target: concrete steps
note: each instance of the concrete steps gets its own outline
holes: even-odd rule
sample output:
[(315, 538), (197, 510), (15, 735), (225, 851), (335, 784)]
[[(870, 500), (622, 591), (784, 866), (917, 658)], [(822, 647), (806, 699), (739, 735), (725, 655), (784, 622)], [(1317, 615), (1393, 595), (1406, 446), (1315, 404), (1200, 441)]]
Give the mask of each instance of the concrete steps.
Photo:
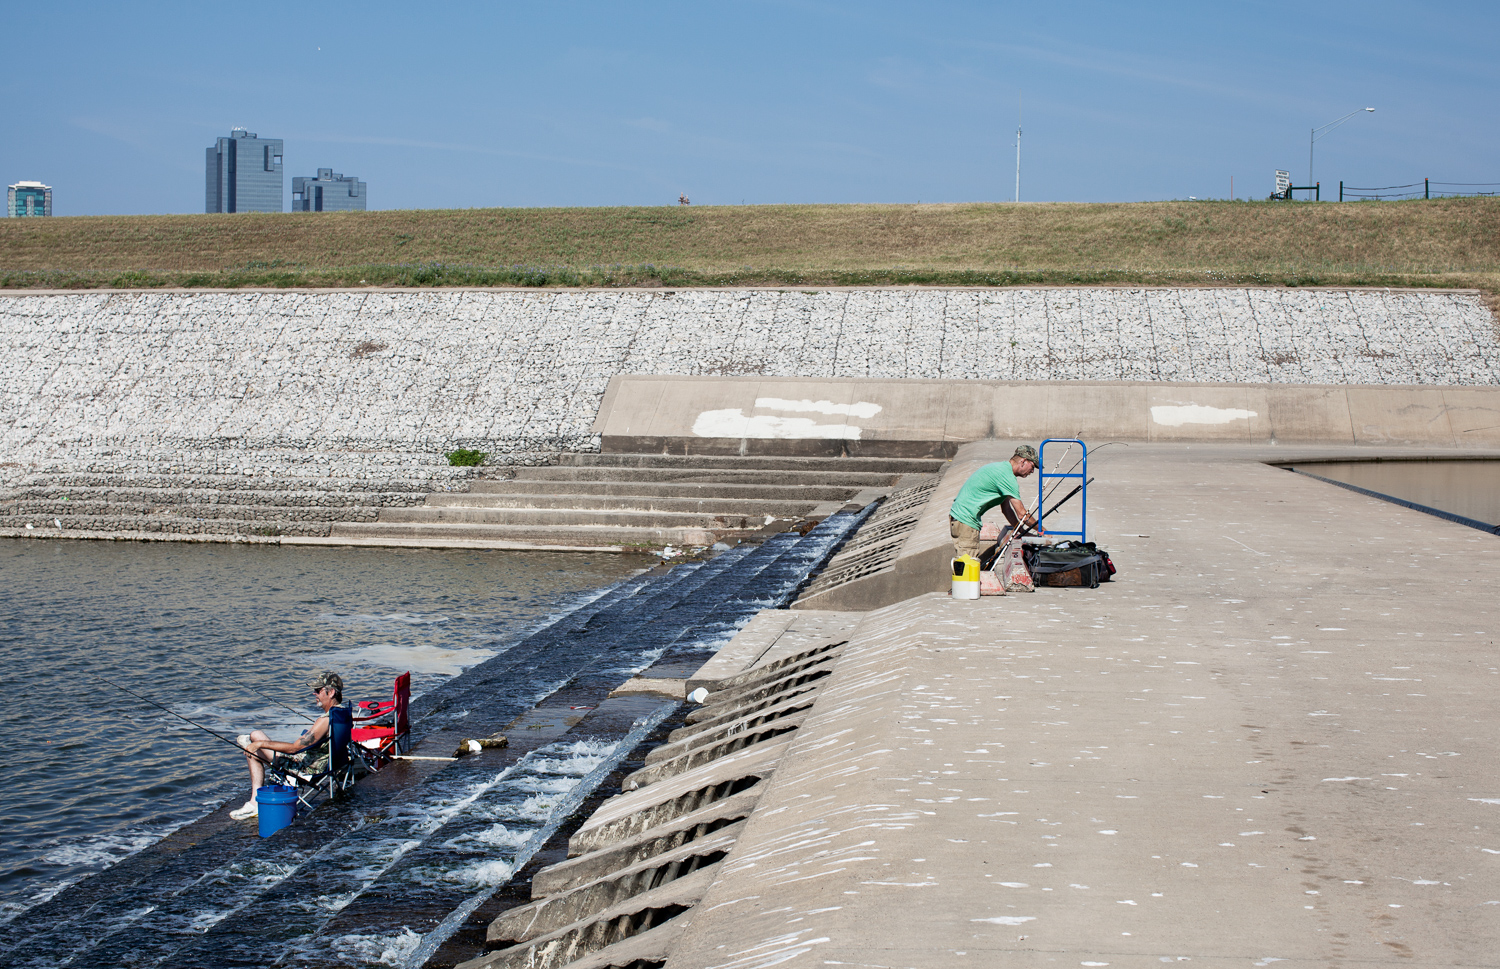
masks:
[(943, 461), (857, 458), (685, 457), (678, 454), (559, 454), (556, 464), (488, 470), (497, 476), (474, 480), (466, 493), (430, 493), (421, 506), (384, 507), (375, 523), (335, 523), (332, 538), (453, 541), (463, 540), (520, 541), (535, 540), (546, 544), (644, 546), (668, 544), (706, 545), (720, 539), (794, 527), (800, 522), (820, 520), (848, 503), (863, 506), (903, 482), (943, 466)]
[(378, 506), (359, 505), (320, 506), (212, 503), (208, 504), (110, 501), (17, 501), (13, 514), (28, 517), (37, 516), (50, 519), (62, 517), (81, 518), (175, 517), (194, 520), (303, 521), (375, 520), (379, 512)]
[(690, 527), (712, 529), (745, 530), (763, 527), (767, 516), (748, 516), (743, 514), (660, 511), (617, 504), (611, 506), (590, 508), (558, 507), (455, 507), (427, 506), (381, 510), (379, 518), (380, 523), (443, 524), (497, 524), (542, 525), (557, 527), (583, 527), (595, 525), (609, 525), (633, 527)]
[[(628, 495), (635, 510), (651, 512), (741, 517), (802, 515), (823, 501), (833, 500), (844, 501), (848, 496), (848, 489), (828, 489), (829, 499), (724, 498), (711, 495), (670, 496), (648, 495)], [(572, 493), (558, 494), (553, 490), (545, 494), (530, 493), (514, 494), (447, 494), (430, 496), (423, 508), (407, 508), (407, 512), (447, 509), (491, 510), (530, 509), (614, 510), (620, 507), (620, 496), (602, 496)]]
[(571, 453), (557, 455), (556, 467), (609, 467), (715, 469), (740, 470), (805, 470), (825, 474), (829, 465), (834, 463), (841, 471), (860, 472), (923, 474), (934, 473), (946, 463), (943, 459), (850, 457), (838, 458), (777, 456), (677, 455), (638, 453)]
[(326, 537), (332, 524), (327, 521), (296, 519), (187, 518), (175, 514), (135, 515), (6, 516), (0, 513), (0, 537), (99, 538), (127, 538), (166, 535), (216, 536), (223, 538), (246, 536), (268, 537), (285, 536)]
[(857, 488), (888, 486), (904, 472), (845, 471), (836, 466), (841, 459), (826, 460), (831, 466), (823, 471), (800, 469), (796, 470), (668, 467), (636, 467), (552, 466), (517, 469), (515, 480), (553, 481), (675, 482), (753, 485), (758, 484), (834, 484)]
[(574, 453), (523, 456), (551, 464), (512, 464), (506, 454), (479, 468), (440, 467), (419, 455), (360, 454), (343, 468), (324, 455), (227, 453), (193, 467), (129, 468), (30, 473), (0, 489), (0, 534), (123, 538), (171, 535), (235, 538), (305, 537), (365, 544), (484, 544), (592, 547), (704, 546), (723, 539), (804, 527), (849, 504), (862, 505), (943, 465), (941, 461), (904, 459), (747, 457)]
[(224, 538), (327, 537), (333, 522), (374, 522), (383, 506), (419, 505), (431, 491), (432, 482), (293, 477), (278, 478), (250, 475), (157, 472), (149, 474), (79, 472), (29, 475), (9, 488), (0, 488), (0, 534), (36, 537), (134, 538), (189, 535), (205, 539)]
[(849, 486), (760, 483), (756, 484), (736, 484), (685, 482), (571, 481), (564, 486), (556, 480), (504, 479), (477, 479), (472, 482), (466, 495), (495, 495), (518, 496), (524, 495), (621, 496), (636, 498), (659, 497), (667, 498), (780, 499), (815, 503), (846, 500), (850, 493)]
[(733, 537), (733, 531), (721, 532), (704, 528), (627, 525), (609, 526), (582, 524), (557, 524), (553, 525), (478, 523), (412, 523), (390, 522), (352, 523), (334, 523), (329, 533), (329, 537), (368, 540), (423, 540), (434, 545), (462, 542), (484, 542), (534, 544), (540, 546), (560, 545), (635, 548), (668, 546), (708, 546), (722, 537)]

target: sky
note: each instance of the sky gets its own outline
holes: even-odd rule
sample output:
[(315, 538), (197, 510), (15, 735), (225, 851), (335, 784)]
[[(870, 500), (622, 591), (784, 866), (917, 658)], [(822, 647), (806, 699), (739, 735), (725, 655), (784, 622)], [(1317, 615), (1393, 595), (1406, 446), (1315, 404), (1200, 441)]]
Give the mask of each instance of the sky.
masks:
[[(1317, 141), (1314, 177), (1336, 195), (1337, 185), (1382, 186), (1421, 181), (1500, 182), (1500, 58), (1493, 54), (1500, 4), (1476, 2), (1104, 2), (803, 2), (799, 0), (620, 2), (236, 3), (1, 2), (4, 48), (0, 77), (8, 122), (0, 136), (0, 181), (37, 180), (53, 186), (55, 215), (202, 212), (205, 149), (236, 126), (285, 141), (285, 198), (290, 202), (291, 178), (327, 167), (365, 180), (370, 209), (673, 204), (684, 194), (695, 204), (1008, 202), (1015, 196), (1016, 130), (1022, 128), (1021, 201), (1128, 201), (1229, 196), (1265, 198), (1279, 168), (1306, 182), (1310, 129), (1360, 111)], [(35, 41), (13, 32), (22, 21)]]

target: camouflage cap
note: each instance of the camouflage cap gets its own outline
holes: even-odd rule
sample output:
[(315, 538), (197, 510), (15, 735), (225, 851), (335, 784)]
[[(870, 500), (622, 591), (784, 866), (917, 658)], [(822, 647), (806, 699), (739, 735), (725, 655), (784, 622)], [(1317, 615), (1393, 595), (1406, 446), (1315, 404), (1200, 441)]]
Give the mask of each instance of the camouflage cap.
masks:
[(1014, 451), (1014, 456), (1022, 458), (1029, 461), (1035, 465), (1039, 471), (1042, 467), (1039, 455), (1036, 449), (1030, 445), (1021, 445)]
[(338, 674), (331, 671), (324, 671), (306, 681), (306, 685), (314, 691), (318, 691), (332, 686), (338, 694), (342, 696), (342, 679)]

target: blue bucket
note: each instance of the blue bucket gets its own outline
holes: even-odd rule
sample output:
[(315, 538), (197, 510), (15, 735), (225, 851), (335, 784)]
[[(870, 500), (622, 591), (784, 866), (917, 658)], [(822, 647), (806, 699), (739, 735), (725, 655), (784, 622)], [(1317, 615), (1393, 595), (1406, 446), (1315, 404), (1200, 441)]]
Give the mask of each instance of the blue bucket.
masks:
[(290, 824), (295, 816), (297, 807), (296, 789), (292, 786), (271, 784), (262, 786), (256, 791), (256, 800), (258, 811), (259, 837), (266, 838)]

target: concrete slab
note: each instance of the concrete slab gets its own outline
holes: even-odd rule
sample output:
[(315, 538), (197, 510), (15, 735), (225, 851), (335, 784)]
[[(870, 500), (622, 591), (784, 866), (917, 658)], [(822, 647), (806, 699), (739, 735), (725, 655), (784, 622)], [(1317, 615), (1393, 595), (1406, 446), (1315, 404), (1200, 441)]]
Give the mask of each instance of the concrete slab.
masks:
[(1154, 966), (1185, 961), (1215, 966), (1500, 965), (1500, 725), (1491, 708), (1500, 677), (1499, 542), (1492, 536), (1261, 464), (1301, 449), (1137, 445), (1090, 464), (1099, 473), (1090, 518), (1121, 572), (1100, 590), (1042, 589), (1035, 594), (964, 602), (933, 594), (870, 613), (858, 628), (667, 966)]
[(760, 612), (688, 680), (688, 692), (703, 686), (713, 692), (724, 680), (758, 664), (771, 662), (802, 651), (824, 642), (846, 637), (863, 617), (863, 613), (820, 610), (799, 611), (768, 609)]

